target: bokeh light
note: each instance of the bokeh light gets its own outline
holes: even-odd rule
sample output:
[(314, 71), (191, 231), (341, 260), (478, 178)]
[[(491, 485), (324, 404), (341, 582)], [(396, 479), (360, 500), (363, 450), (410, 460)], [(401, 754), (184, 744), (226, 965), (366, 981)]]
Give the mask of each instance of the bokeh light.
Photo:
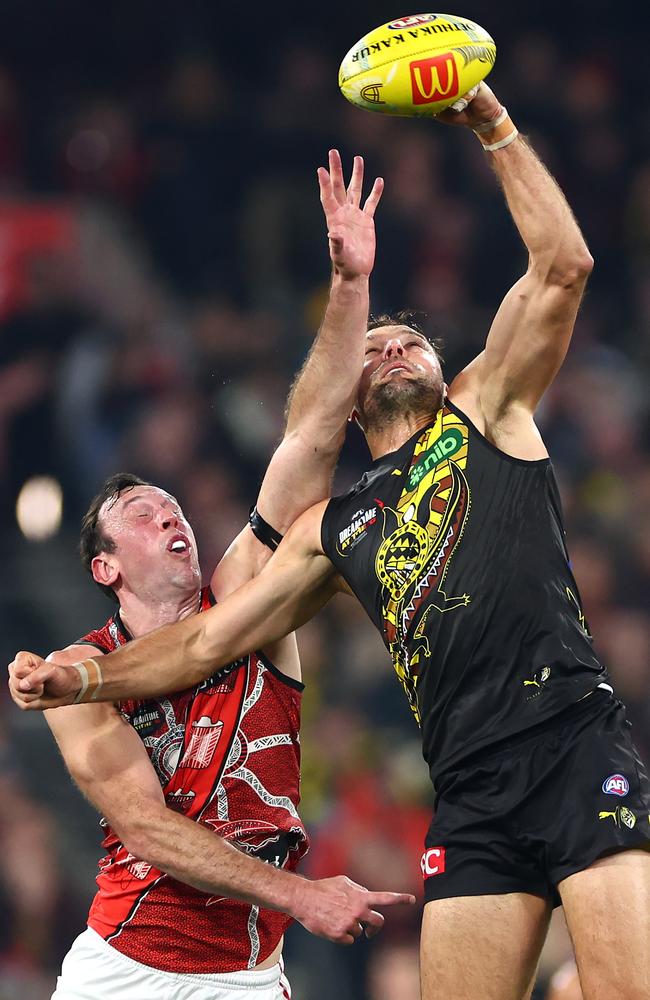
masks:
[(61, 486), (57, 480), (48, 476), (36, 476), (27, 480), (20, 491), (16, 505), (16, 518), (22, 534), (31, 541), (44, 541), (57, 533), (61, 524), (63, 508), (63, 494)]

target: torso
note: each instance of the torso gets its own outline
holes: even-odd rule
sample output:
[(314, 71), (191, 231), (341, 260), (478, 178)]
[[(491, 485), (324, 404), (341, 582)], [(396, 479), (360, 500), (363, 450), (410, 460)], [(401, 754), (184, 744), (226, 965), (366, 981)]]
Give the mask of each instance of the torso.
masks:
[[(298, 813), (300, 756), (299, 743), (301, 684), (279, 672), (263, 654), (251, 654), (223, 668), (195, 688), (165, 698), (121, 702), (117, 708), (138, 733), (146, 747), (161, 784), (167, 805), (211, 829), (240, 849), (273, 864), (292, 871), (308, 848), (308, 837)], [(191, 973), (236, 971), (267, 965), (276, 959), (284, 931), (291, 920), (286, 915), (231, 899), (210, 896), (181, 883), (129, 854), (104, 820), (106, 835), (103, 844), (107, 851), (97, 878), (99, 890), (91, 907), (88, 924), (117, 950), (138, 961), (166, 971)], [(109, 652), (130, 639), (118, 615), (78, 641)], [(207, 587), (201, 594), (201, 611), (214, 602)]]
[(399, 449), (378, 459), (349, 493), (330, 502), (323, 518), (322, 548), (381, 631), (416, 718), (422, 727), (424, 753), (434, 777), (467, 755), (541, 722), (579, 699), (607, 678), (595, 656), (568, 561), (557, 486), (548, 458), (529, 462), (508, 456), (489, 443), (462, 412), (449, 402), (430, 425), (419, 431)]

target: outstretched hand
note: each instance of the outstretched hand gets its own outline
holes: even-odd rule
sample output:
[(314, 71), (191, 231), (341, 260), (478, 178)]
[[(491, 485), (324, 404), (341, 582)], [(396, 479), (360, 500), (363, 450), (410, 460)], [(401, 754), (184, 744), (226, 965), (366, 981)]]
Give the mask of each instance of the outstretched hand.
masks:
[(338, 944), (351, 944), (363, 934), (369, 938), (377, 934), (384, 925), (384, 917), (375, 907), (384, 908), (396, 905), (413, 905), (417, 901), (412, 894), (386, 891), (370, 891), (345, 876), (337, 876), (314, 881), (301, 879), (299, 896), (294, 907), (290, 911), (292, 916), (312, 933)]
[(375, 239), (374, 214), (382, 194), (384, 183), (382, 178), (377, 178), (362, 209), (360, 205), (363, 183), (364, 164), (362, 156), (355, 156), (350, 182), (346, 190), (340, 154), (334, 149), (329, 151), (329, 169), (318, 167), (320, 198), (328, 228), (330, 256), (336, 272), (346, 279), (369, 275), (373, 268), (375, 255)]

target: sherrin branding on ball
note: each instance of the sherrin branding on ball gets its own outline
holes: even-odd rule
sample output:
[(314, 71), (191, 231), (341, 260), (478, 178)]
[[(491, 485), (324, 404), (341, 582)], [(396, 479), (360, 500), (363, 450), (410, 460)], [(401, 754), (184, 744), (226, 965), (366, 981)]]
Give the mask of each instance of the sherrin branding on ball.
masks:
[(339, 71), (339, 86), (344, 96), (357, 107), (386, 114), (412, 116), (431, 116), (450, 106), (487, 76), (495, 62), (496, 47), (493, 39), (481, 26), (461, 16), (429, 12), (397, 18), (369, 32), (352, 47), (342, 61)]

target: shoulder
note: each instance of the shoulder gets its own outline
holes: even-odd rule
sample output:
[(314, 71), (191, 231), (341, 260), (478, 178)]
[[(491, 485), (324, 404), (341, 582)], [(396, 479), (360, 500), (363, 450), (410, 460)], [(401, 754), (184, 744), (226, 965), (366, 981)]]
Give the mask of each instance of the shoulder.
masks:
[(71, 644), (69, 648), (76, 646), (90, 646), (96, 650), (94, 651), (109, 652), (121, 643), (118, 636), (119, 630), (116, 620), (116, 616), (112, 615), (105, 623), (98, 628), (90, 630)]
[(52, 651), (45, 659), (50, 662), (52, 661), (64, 665), (70, 665), (78, 663), (82, 660), (90, 658), (96, 658), (105, 655), (103, 651), (97, 648), (94, 644), (80, 642), (73, 643), (63, 649)]
[(509, 457), (524, 461), (538, 461), (549, 457), (547, 450), (530, 409), (517, 402), (497, 408), (490, 402), (490, 394), (484, 383), (484, 353), (480, 355), (458, 374), (451, 384), (447, 396), (448, 401), (467, 418), (475, 430), (493, 446)]

